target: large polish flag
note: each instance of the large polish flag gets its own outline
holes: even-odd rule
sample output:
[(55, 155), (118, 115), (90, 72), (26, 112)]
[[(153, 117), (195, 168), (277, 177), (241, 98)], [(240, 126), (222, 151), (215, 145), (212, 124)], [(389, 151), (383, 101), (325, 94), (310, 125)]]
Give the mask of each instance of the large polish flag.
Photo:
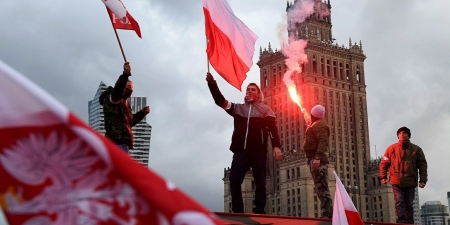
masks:
[(9, 224), (54, 224), (58, 225), (75, 224), (118, 224), (203, 225), (222, 224), (217, 217), (186, 195), (171, 182), (160, 177), (150, 170), (136, 162), (102, 135), (93, 130), (47, 93), (0, 60), (0, 205)]
[(336, 181), (336, 189), (335, 193), (333, 210), (332, 225), (362, 225), (364, 224), (360, 216), (346, 190), (335, 171), (333, 171)]
[(231, 8), (226, 0), (203, 0), (203, 9), (205, 17), (205, 27), (206, 37), (208, 41), (206, 52), (210, 63), (219, 74), (228, 82), (233, 86), (240, 90), (243, 82), (246, 78), (246, 74), (252, 66), (252, 59), (254, 52), (254, 47), (257, 37), (240, 19), (235, 16)]
[(102, 2), (106, 5), (108, 12), (109, 15), (114, 28), (119, 29), (134, 30), (139, 37), (142, 38), (140, 28), (138, 24), (135, 20), (129, 13), (125, 7), (121, 0), (102, 0)]

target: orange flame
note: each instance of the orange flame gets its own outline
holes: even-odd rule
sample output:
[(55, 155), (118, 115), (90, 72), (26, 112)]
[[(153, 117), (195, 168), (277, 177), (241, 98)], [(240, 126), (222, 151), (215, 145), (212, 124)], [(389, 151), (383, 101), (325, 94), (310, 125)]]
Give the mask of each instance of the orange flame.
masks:
[(297, 91), (295, 86), (291, 85), (293, 86), (288, 86), (288, 90), (291, 98), (301, 109), (303, 113), (304, 110), (301, 104), (299, 96), (297, 95)]
[(300, 98), (299, 97), (297, 94), (296, 86), (295, 85), (291, 85), (287, 87), (288, 89), (288, 91), (292, 100), (300, 107), (301, 111), (303, 114), (305, 121), (308, 125), (308, 126), (311, 125), (311, 118), (309, 114), (309, 113), (306, 112), (305, 108), (302, 107)]

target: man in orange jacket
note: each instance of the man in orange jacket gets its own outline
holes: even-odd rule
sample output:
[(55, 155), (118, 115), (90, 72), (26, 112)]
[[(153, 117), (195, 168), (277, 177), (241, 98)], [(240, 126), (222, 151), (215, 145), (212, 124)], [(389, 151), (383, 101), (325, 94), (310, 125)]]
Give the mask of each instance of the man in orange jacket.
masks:
[(414, 224), (413, 213), (413, 204), (415, 188), (419, 185), (420, 188), (424, 188), (427, 181), (427, 162), (424, 153), (420, 147), (410, 142), (411, 132), (409, 128), (405, 127), (400, 127), (397, 132), (398, 142), (391, 145), (385, 151), (384, 156), (380, 163), (380, 177), (382, 184), (387, 184), (387, 180), (389, 177), (389, 181), (392, 186), (394, 195), (397, 217), (397, 223), (405, 223)]

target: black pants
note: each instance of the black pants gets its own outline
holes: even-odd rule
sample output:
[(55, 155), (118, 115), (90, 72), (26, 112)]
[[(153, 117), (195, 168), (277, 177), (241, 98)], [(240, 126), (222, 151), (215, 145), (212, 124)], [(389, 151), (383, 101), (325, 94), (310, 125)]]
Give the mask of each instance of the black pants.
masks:
[(415, 187), (407, 187), (401, 188), (397, 186), (399, 185), (392, 185), (397, 215), (397, 223), (407, 223), (412, 224), (414, 223), (413, 212), (414, 214), (413, 208), (413, 204), (415, 189)]
[(244, 213), (244, 208), (241, 190), (241, 185), (243, 182), (245, 175), (250, 168), (252, 168), (252, 171), (256, 188), (255, 193), (255, 207), (253, 211), (254, 213), (265, 214), (266, 194), (265, 179), (266, 181), (266, 171), (267, 153), (264, 151), (248, 151), (244, 152), (238, 152), (234, 153), (231, 167), (230, 178), (230, 186), (232, 201), (232, 211), (236, 213)]

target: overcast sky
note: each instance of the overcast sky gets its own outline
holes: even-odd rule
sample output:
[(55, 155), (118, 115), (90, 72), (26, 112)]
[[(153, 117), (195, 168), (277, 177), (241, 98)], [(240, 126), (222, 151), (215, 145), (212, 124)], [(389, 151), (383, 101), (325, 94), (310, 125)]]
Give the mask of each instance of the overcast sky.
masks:
[[(429, 180), (425, 188), (419, 190), (421, 204), (427, 201), (438, 200), (447, 205), (446, 192), (450, 190), (450, 41), (450, 0), (332, 0), (332, 12), (333, 35), (338, 44), (348, 46), (350, 36), (354, 42), (362, 41), (364, 53), (367, 57), (365, 63), (370, 137), (371, 157), (381, 156), (388, 145), (397, 141), (396, 130), (402, 126), (410, 127), (412, 134), (412, 142), (422, 147), (428, 161)], [(127, 8), (140, 25), (143, 38), (139, 39), (133, 31), (118, 31), (128, 60), (131, 64), (134, 84), (134, 96), (145, 96), (152, 110), (146, 120), (153, 128), (150, 149), (150, 168), (169, 180), (212, 211), (223, 211), (223, 180), (224, 168), (231, 166), (232, 153), (228, 150), (233, 127), (232, 118), (215, 105), (205, 82), (206, 64), (206, 46), (202, 5), (201, 0), (122, 0)], [(104, 5), (101, 1), (62, 1), (56, 0), (34, 1), (1, 0), (0, 5), (0, 59), (26, 76), (55, 97), (86, 122), (88, 118), (88, 101), (92, 100), (101, 81), (112, 86), (122, 71), (123, 59)], [(277, 36), (277, 25), (283, 22), (286, 5), (286, 0), (229, 0), (229, 4), (240, 19), (259, 36), (255, 48), (254, 63), (243, 86), (253, 81), (259, 83), (259, 69), (257, 65), (260, 46), (267, 48), (269, 41), (274, 49), (280, 46)], [(228, 84), (211, 69), (225, 97), (234, 102), (243, 102), (243, 94)]]

